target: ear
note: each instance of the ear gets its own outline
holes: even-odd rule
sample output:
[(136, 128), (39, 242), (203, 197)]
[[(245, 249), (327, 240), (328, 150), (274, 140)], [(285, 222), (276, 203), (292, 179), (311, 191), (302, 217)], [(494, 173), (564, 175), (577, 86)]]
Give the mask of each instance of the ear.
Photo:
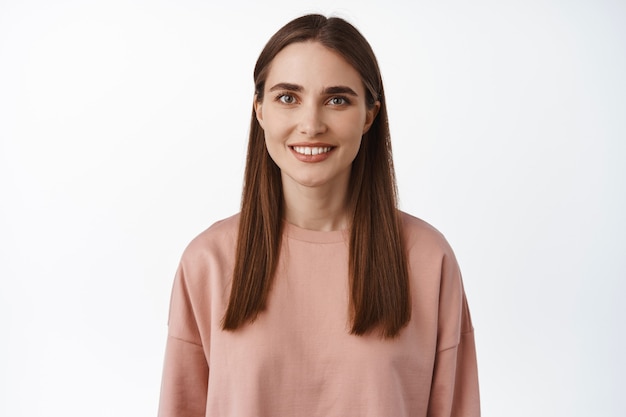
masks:
[(255, 95), (254, 102), (254, 108), (257, 120), (261, 127), (262, 128), (264, 128), (263, 123), (263, 115), (262, 108), (263, 104), (262, 101), (258, 101), (256, 96)]
[(367, 109), (366, 112), (366, 119), (363, 130), (362, 134), (364, 134), (369, 130), (375, 119), (380, 109), (380, 101), (376, 101), (372, 107)]

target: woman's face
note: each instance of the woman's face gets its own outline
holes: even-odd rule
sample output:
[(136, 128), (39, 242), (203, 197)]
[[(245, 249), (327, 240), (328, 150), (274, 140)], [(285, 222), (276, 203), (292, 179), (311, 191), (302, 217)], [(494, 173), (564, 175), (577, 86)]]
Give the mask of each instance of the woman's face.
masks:
[(371, 126), (379, 107), (379, 103), (369, 110), (366, 105), (365, 90), (359, 73), (339, 54), (316, 42), (301, 42), (289, 45), (276, 55), (271, 63), (264, 89), (263, 101), (255, 104), (256, 116), (265, 134), (266, 147), (271, 157), (281, 170), (283, 187), (333, 187), (347, 187), (351, 165), (359, 150), (362, 136)]

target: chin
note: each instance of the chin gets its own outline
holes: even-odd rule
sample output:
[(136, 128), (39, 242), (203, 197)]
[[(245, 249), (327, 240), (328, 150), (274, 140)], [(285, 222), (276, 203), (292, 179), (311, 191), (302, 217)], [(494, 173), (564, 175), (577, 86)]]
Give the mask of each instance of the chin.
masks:
[(316, 179), (309, 179), (307, 180), (297, 180), (296, 183), (301, 186), (313, 188), (323, 186), (327, 184), (327, 181)]

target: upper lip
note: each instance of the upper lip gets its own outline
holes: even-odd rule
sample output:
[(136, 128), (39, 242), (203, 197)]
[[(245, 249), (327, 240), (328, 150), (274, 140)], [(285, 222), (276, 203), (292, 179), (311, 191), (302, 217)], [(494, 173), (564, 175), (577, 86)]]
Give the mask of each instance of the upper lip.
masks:
[(335, 146), (327, 143), (322, 143), (318, 142), (312, 143), (304, 142), (306, 143), (296, 143), (290, 144), (287, 146), (292, 147), (333, 147)]

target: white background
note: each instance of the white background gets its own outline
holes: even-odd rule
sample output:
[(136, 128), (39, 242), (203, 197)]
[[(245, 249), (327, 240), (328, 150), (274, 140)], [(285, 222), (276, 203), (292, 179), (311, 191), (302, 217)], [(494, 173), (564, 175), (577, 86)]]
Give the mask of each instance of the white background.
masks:
[(364, 33), (377, 53), (385, 80), (402, 208), (434, 224), (448, 237), (460, 260), (476, 329), (484, 416), (624, 416), (625, 359), (626, 223), (626, 3), (620, 0), (554, 1), (455, 1), (369, 2), (364, 0), (227, 2), (180, 0), (88, 1), (0, 0), (0, 416), (154, 416), (157, 408), (170, 290), (178, 260), (188, 241), (213, 222), (238, 210), (253, 87), (252, 72), (255, 60), (269, 36), (290, 19), (307, 12), (334, 14), (348, 19)]

